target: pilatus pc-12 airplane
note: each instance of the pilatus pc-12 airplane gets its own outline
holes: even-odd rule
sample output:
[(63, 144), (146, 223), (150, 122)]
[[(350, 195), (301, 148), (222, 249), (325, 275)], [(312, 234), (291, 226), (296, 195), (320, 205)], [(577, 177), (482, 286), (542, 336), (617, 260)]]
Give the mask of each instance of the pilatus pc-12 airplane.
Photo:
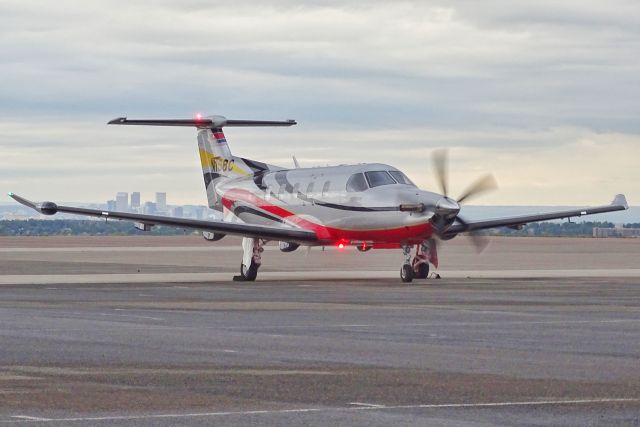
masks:
[(217, 241), (227, 235), (243, 236), (243, 255), (238, 280), (252, 281), (256, 279), (265, 241), (278, 241), (281, 252), (292, 252), (300, 246), (353, 246), (364, 252), (373, 249), (401, 249), (405, 257), (399, 274), (403, 282), (410, 282), (415, 278), (427, 278), (430, 264), (438, 266), (436, 239), (448, 240), (461, 233), (469, 233), (478, 248), (483, 248), (482, 236), (476, 234), (481, 230), (498, 227), (520, 228), (527, 223), (622, 210), (629, 208), (624, 195), (617, 195), (610, 205), (580, 209), (476, 221), (462, 218), (459, 214), (460, 204), (475, 195), (496, 187), (490, 174), (475, 182), (457, 199), (450, 198), (447, 191), (447, 172), (446, 151), (437, 151), (434, 156), (434, 168), (441, 193), (420, 189), (402, 172), (394, 167), (380, 163), (304, 168), (286, 168), (232, 155), (222, 127), (277, 126), (291, 126), (297, 124), (294, 120), (283, 121), (228, 120), (223, 116), (198, 117), (194, 119), (164, 120), (132, 120), (117, 118), (108, 123), (114, 125), (182, 126), (196, 127), (199, 152), (209, 207), (222, 213), (222, 220), (198, 220), (62, 206), (51, 202), (34, 203), (10, 192), (13, 199), (46, 215), (52, 215), (58, 212), (133, 221), (139, 229), (148, 230), (155, 225), (160, 225), (201, 230), (206, 240)]

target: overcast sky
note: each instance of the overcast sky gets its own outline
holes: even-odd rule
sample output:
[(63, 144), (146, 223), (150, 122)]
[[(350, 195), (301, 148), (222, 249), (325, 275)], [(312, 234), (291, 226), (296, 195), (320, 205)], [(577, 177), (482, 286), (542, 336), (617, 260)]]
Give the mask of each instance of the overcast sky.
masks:
[(434, 148), (450, 147), (451, 192), (456, 196), (481, 173), (494, 172), (501, 189), (472, 201), (476, 204), (572, 205), (609, 203), (615, 193), (624, 192), (634, 206), (640, 199), (640, 3), (636, 1), (369, 1), (315, 1), (313, 6), (296, 1), (51, 1), (1, 0), (0, 5), (0, 188), (40, 200), (103, 202), (119, 191), (141, 191), (144, 200), (152, 198), (154, 191), (167, 191), (169, 203), (206, 203), (193, 129), (106, 127), (106, 121), (125, 114), (131, 118), (188, 118), (199, 112), (243, 119), (296, 119), (300, 125), (286, 129), (226, 129), (233, 153), (289, 167), (294, 153), (303, 166), (382, 161), (403, 169), (422, 188), (435, 189), (430, 157)]

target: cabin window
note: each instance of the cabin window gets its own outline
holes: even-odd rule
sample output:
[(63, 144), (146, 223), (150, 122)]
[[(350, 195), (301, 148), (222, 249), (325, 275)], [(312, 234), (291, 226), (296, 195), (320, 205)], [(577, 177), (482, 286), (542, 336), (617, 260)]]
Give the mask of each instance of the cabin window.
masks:
[(368, 184), (372, 188), (379, 186), (386, 185), (395, 184), (396, 182), (387, 171), (369, 171), (365, 173)]
[(356, 173), (351, 176), (347, 182), (346, 187), (346, 192), (360, 192), (364, 191), (368, 189), (367, 183), (363, 174), (361, 173)]
[(414, 185), (412, 181), (403, 173), (400, 171), (392, 171), (388, 171), (398, 184)]
[(312, 194), (314, 185), (314, 182), (310, 182), (307, 187), (306, 194), (308, 196), (310, 196)]
[(330, 185), (330, 181), (326, 181), (323, 186), (322, 193), (322, 197), (326, 197), (328, 194)]

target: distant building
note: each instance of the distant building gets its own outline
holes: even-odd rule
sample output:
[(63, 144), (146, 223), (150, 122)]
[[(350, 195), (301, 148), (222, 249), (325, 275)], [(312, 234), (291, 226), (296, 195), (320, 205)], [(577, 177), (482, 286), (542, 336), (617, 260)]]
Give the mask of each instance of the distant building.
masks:
[(157, 211), (162, 212), (166, 212), (167, 210), (166, 196), (166, 192), (156, 192), (156, 203), (155, 201)]
[(640, 228), (624, 228), (620, 226), (619, 227), (609, 228), (605, 228), (593, 227), (593, 237), (599, 238), (618, 237), (640, 237)]
[(144, 205), (143, 209), (143, 213), (149, 215), (153, 215), (157, 213), (157, 208), (156, 203), (152, 202), (146, 202)]
[(184, 216), (183, 209), (183, 207), (181, 206), (174, 206), (171, 211), (171, 216), (181, 218)]
[(140, 204), (140, 192), (132, 192), (131, 195), (131, 201), (130, 206), (133, 211), (139, 211), (141, 205)]
[(124, 212), (129, 210), (129, 202), (128, 193), (126, 192), (118, 192), (116, 196), (116, 210)]
[(116, 209), (116, 200), (108, 200), (106, 206), (107, 204), (107, 210), (110, 211), (115, 211)]

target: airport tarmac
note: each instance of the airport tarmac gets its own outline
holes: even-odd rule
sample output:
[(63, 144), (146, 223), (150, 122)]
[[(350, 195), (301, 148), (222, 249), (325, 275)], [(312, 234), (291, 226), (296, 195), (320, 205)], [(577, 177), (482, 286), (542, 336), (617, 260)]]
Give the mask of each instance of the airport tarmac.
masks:
[(96, 425), (100, 426), (251, 425), (576, 425), (640, 426), (640, 239), (493, 238), (486, 252), (478, 256), (463, 238), (440, 245), (441, 279), (401, 284), (397, 273), (402, 257), (397, 251), (340, 251), (332, 248), (283, 254), (273, 247), (265, 250), (263, 267), (257, 283), (231, 282), (241, 254), (233, 238), (212, 244), (193, 236), (180, 237), (64, 238), (0, 238), (0, 425)]

